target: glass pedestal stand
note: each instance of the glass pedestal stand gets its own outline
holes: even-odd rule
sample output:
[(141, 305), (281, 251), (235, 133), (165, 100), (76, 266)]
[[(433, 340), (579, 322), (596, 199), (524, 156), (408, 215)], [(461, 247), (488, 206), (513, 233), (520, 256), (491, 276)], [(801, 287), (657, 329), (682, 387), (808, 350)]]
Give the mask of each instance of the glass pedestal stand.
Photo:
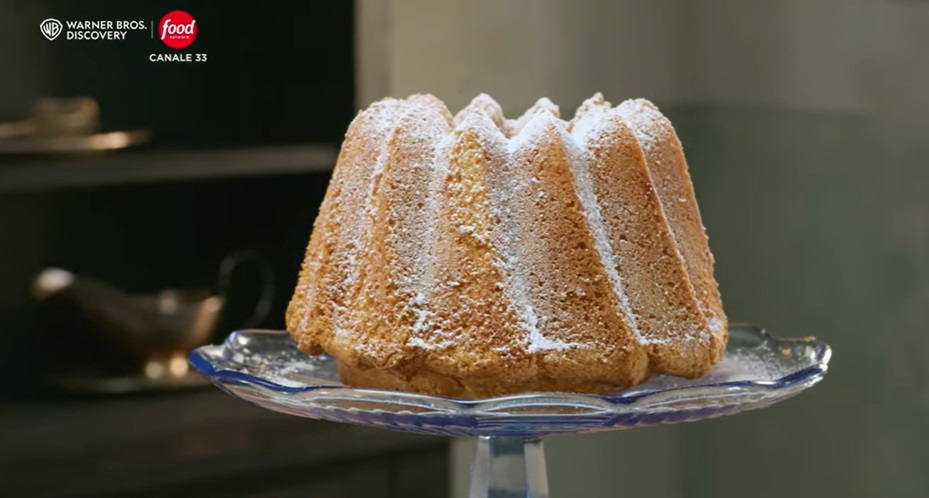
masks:
[(706, 376), (693, 380), (664, 376), (655, 377), (635, 388), (610, 395), (592, 395), (573, 393), (533, 393), (474, 400), (461, 400), (417, 394), (347, 387), (338, 380), (335, 361), (329, 356), (305, 356), (285, 331), (245, 330), (232, 333), (222, 344), (200, 347), (189, 354), (191, 365), (219, 388), (232, 395), (274, 411), (316, 419), (424, 434), (474, 437), (478, 441), (471, 468), (469, 498), (545, 498), (549, 496), (543, 445), (544, 436), (621, 429), (693, 421), (763, 408), (793, 396), (819, 382), (824, 377), (831, 354), (829, 346), (815, 338), (777, 339), (756, 326), (732, 324), (726, 353), (718, 365)]
[(518, 497), (545, 498), (549, 497), (546, 467), (542, 440), (538, 438), (528, 438), (489, 436), (479, 436), (471, 467), (469, 491), (469, 498), (489, 498)]

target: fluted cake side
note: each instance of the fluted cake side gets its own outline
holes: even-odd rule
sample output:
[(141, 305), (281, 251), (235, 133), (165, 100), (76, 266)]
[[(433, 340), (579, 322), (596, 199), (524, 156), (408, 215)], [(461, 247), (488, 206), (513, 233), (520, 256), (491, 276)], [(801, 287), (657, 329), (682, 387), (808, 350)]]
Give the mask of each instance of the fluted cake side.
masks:
[(542, 98), (519, 119), (506, 119), (496, 101), (481, 94), (454, 117), (440, 100), (428, 95), (381, 100), (359, 114), (350, 126), (316, 222), (286, 318), (287, 327), (304, 351), (314, 355), (324, 351), (339, 360), (342, 381), (355, 385), (460, 397), (479, 397), (527, 391), (610, 392), (635, 385), (654, 373), (697, 378), (719, 360), (726, 344), (726, 323), (713, 274), (713, 265), (681, 146), (668, 120), (647, 100), (628, 101), (614, 108), (598, 94), (584, 102), (571, 121), (562, 120), (557, 106)]

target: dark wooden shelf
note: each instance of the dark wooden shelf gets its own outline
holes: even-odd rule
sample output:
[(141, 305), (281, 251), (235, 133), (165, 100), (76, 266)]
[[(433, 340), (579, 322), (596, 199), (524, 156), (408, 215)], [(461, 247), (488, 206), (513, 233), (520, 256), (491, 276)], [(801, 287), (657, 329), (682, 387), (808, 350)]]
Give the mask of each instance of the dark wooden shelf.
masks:
[(290, 174), (330, 171), (335, 163), (339, 149), (332, 145), (301, 145), (193, 151), (127, 151), (85, 156), (35, 159), (12, 162), (0, 162), (0, 193), (7, 192), (100, 186), (263, 175)]
[[(423, 461), (423, 453), (433, 460), (446, 452), (446, 439), (316, 421), (269, 412), (214, 390), (206, 390), (169, 395), (63, 402), (0, 405), (0, 496), (47, 497), (121, 496), (197, 496), (197, 490), (211, 490), (200, 496), (240, 496), (238, 487), (251, 486), (261, 496), (277, 496), (270, 491), (290, 486), (310, 488), (340, 472), (354, 473), (368, 468), (377, 475), (403, 471), (402, 461)], [(445, 476), (439, 475), (433, 479), (439, 487), (444, 486)], [(399, 466), (383, 462), (402, 462)]]

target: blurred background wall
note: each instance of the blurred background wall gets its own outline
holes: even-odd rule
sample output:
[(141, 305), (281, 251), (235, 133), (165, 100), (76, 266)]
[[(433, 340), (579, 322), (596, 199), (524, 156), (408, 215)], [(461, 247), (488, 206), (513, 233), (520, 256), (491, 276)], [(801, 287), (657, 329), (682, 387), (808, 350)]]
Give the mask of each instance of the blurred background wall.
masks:
[[(683, 141), (717, 264), (717, 275), (730, 319), (761, 324), (777, 335), (818, 335), (834, 346), (833, 368), (824, 384), (795, 400), (764, 411), (690, 425), (554, 439), (547, 441), (552, 496), (738, 497), (827, 496), (927, 496), (929, 488), (926, 416), (929, 412), (929, 174), (925, 165), (929, 102), (929, 2), (913, 0), (850, 0), (744, 2), (736, 0), (580, 1), (360, 1), (360, 62), (372, 53), (379, 64), (359, 66), (359, 108), (384, 95), (434, 92), (456, 111), (478, 92), (491, 93), (513, 117), (544, 95), (553, 99), (569, 117), (581, 100), (598, 90), (615, 103), (630, 97), (649, 97), (671, 116)], [(463, 441), (453, 447), (455, 491), (462, 492), (470, 449)]]
[(929, 83), (929, 69), (924, 50), (929, 42), (929, 4), (921, 0), (780, 0), (748, 3), (735, 0), (582, 0), (575, 2), (551, 0), (496, 2), (489, 1), (421, 0), (389, 1), (359, 0), (359, 107), (386, 95), (426, 92), (440, 93), (452, 108), (462, 108), (478, 90), (497, 96), (508, 112), (521, 112), (543, 93), (557, 102), (576, 103), (595, 91), (607, 91), (621, 96), (640, 95), (668, 103), (753, 104), (791, 109), (853, 112), (889, 110), (900, 112), (926, 111), (929, 99), (925, 92), (913, 91)]

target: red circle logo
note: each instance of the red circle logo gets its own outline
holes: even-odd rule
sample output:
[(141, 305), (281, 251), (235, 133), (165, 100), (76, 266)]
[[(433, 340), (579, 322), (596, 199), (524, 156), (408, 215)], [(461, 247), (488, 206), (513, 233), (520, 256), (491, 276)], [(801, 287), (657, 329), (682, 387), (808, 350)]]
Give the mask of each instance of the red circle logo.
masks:
[(198, 30), (198, 26), (196, 21), (190, 14), (185, 11), (179, 10), (168, 12), (161, 20), (158, 26), (158, 35), (165, 45), (171, 48), (178, 50), (186, 48), (195, 40)]

